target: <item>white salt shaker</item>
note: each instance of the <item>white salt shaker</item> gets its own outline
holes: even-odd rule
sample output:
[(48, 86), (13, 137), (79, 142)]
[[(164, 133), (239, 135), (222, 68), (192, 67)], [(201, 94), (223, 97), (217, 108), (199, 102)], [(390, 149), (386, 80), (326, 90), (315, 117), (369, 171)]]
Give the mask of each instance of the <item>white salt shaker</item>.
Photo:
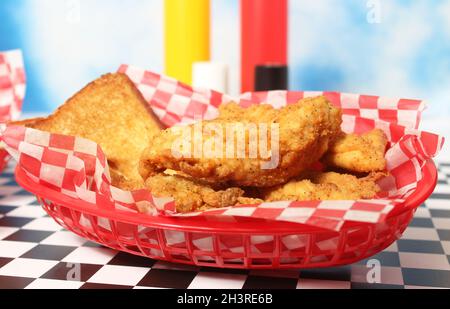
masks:
[(228, 93), (228, 68), (226, 64), (218, 62), (194, 62), (193, 67), (192, 86), (194, 87), (205, 88), (217, 91), (223, 93)]

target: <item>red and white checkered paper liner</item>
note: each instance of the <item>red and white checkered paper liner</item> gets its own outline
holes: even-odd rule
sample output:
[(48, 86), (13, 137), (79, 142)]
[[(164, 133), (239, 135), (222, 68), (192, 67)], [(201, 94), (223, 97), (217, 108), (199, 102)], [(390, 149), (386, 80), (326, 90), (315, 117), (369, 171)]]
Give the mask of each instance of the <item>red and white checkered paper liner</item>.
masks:
[[(214, 118), (217, 114), (217, 108), (222, 102), (238, 101), (243, 107), (264, 102), (280, 107), (296, 102), (302, 98), (324, 94), (336, 105), (344, 110), (343, 129), (347, 132), (363, 133), (378, 127), (387, 134), (392, 146), (387, 154), (388, 168), (392, 176), (385, 179), (380, 183), (383, 189), (383, 196), (375, 200), (348, 201), (300, 202), (279, 202), (256, 205), (246, 205), (186, 214), (176, 214), (175, 205), (171, 198), (156, 198), (147, 190), (127, 192), (111, 187), (109, 172), (105, 156), (99, 146), (93, 142), (84, 139), (53, 134), (20, 127), (7, 127), (1, 136), (11, 154), (31, 179), (56, 191), (101, 207), (129, 212), (137, 212), (137, 206), (148, 206), (150, 210), (149, 215), (156, 215), (180, 217), (203, 217), (209, 220), (221, 220), (260, 219), (299, 223), (338, 231), (346, 221), (373, 223), (382, 222), (394, 208), (401, 207), (404, 200), (414, 191), (422, 177), (422, 168), (428, 160), (436, 155), (443, 146), (444, 139), (439, 136), (417, 130), (422, 112), (425, 106), (423, 102), (415, 100), (393, 100), (375, 97), (337, 93), (277, 92), (245, 94), (240, 98), (235, 98), (205, 89), (194, 89), (170, 78), (129, 66), (123, 66), (118, 70), (129, 75), (163, 123), (168, 126), (196, 121), (199, 114), (205, 119)], [(107, 220), (103, 227), (108, 228)], [(362, 118), (361, 115), (372, 118)]]
[[(26, 83), (24, 66), (22, 54), (20, 50), (13, 50), (15, 51), (0, 52), (0, 124), (12, 120), (16, 120), (20, 115), (22, 109), (22, 105), (25, 94)], [(0, 172), (4, 168), (9, 158), (8, 154), (4, 149), (0, 148)]]
[(25, 94), (26, 83), (24, 66), (22, 54), (20, 50), (13, 50), (15, 51), (0, 52), (0, 124), (12, 120), (16, 120), (20, 115), (22, 109), (22, 105)]

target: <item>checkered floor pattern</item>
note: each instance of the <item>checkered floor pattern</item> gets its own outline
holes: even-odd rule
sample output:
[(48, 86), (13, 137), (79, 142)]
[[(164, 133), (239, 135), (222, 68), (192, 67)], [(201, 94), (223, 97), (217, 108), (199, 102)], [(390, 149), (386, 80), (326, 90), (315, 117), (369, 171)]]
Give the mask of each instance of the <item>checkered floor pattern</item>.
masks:
[(439, 164), (439, 183), (434, 194), (418, 211), (414, 220), (402, 239), (375, 257), (381, 264), (380, 283), (367, 283), (368, 260), (353, 265), (331, 269), (263, 271), (224, 270), (176, 265), (134, 256), (108, 249), (87, 241), (63, 229), (47, 216), (37, 203), (35, 198), (17, 185), (14, 179), (12, 165), (0, 177), (0, 288), (57, 288), (84, 289), (107, 288), (123, 289), (164, 288), (195, 289), (199, 288), (218, 289), (269, 289), (274, 288), (297, 289), (356, 288), (360, 289), (393, 288), (450, 288), (450, 164)]

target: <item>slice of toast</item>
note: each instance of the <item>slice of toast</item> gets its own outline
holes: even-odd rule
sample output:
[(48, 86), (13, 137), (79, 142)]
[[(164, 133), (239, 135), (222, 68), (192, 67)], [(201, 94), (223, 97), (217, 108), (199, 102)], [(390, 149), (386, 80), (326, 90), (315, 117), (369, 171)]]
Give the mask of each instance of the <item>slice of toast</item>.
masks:
[(44, 118), (32, 118), (30, 119), (21, 120), (15, 121), (11, 121), (7, 123), (8, 125), (15, 126), (20, 126), (31, 127), (33, 124), (38, 122), (44, 120)]
[(52, 115), (47, 118), (34, 121), (25, 125), (32, 128), (53, 133), (82, 137), (93, 141), (99, 144), (105, 153), (113, 175), (121, 175), (121, 177), (113, 177), (114, 185), (128, 189), (139, 189), (144, 187), (144, 183), (138, 172), (138, 165), (141, 154), (150, 143), (151, 138), (163, 128), (138, 90), (130, 79), (125, 74), (117, 73), (105, 75), (91, 83), (71, 98)]

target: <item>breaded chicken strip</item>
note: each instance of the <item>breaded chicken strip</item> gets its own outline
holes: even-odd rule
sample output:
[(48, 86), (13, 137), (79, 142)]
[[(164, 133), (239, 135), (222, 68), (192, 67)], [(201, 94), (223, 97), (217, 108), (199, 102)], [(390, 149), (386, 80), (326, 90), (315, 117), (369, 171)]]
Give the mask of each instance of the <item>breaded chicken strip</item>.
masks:
[[(186, 137), (181, 134), (179, 128), (166, 130), (154, 137), (150, 147), (145, 150), (141, 160), (140, 172), (144, 180), (168, 169), (179, 171), (192, 177), (206, 180), (212, 182), (229, 183), (234, 186), (270, 187), (284, 183), (297, 176), (311, 165), (319, 160), (328, 150), (330, 142), (334, 140), (339, 133), (342, 120), (340, 110), (336, 108), (324, 97), (318, 97), (304, 100), (296, 104), (277, 110), (267, 105), (254, 106), (247, 109), (239, 107), (235, 104), (225, 106), (221, 108), (221, 115), (213, 121), (206, 121), (200, 124), (200, 131), (204, 137), (200, 141), (190, 134)], [(263, 156), (257, 149), (257, 155), (252, 157), (250, 153), (250, 142), (254, 140), (247, 131), (243, 142), (233, 138), (231, 143), (237, 149), (242, 146), (245, 150), (245, 155), (240, 157), (233, 151), (231, 157), (228, 152), (229, 147), (220, 148), (217, 156), (207, 156), (203, 151), (196, 155), (195, 148), (201, 145), (203, 150), (214, 141), (220, 140), (224, 146), (229, 142), (227, 135), (229, 127), (238, 130), (241, 126), (253, 126), (257, 128), (259, 137), (267, 140), (268, 157)], [(184, 155), (184, 152), (173, 152), (173, 145), (181, 141), (185, 141), (183, 150), (192, 155)], [(271, 125), (278, 126), (278, 142), (270, 130)], [(211, 125), (219, 127), (219, 133), (211, 133), (206, 129)], [(261, 125), (265, 125), (269, 128), (268, 132), (261, 130)], [(186, 127), (194, 131), (195, 125)], [(279, 146), (274, 150), (273, 145)], [(271, 167), (269, 162), (274, 163)]]
[(351, 172), (364, 173), (380, 171), (384, 171), (386, 167), (385, 153), (388, 142), (388, 140), (385, 134), (382, 130), (377, 129), (362, 135), (350, 134), (348, 135), (344, 134), (332, 145), (330, 150), (324, 157), (323, 162), (328, 165), (334, 167), (344, 169)]
[[(273, 119), (274, 108), (270, 105), (266, 104), (258, 105), (253, 105), (245, 109), (236, 103), (232, 102), (230, 103), (224, 104), (219, 107), (219, 115), (217, 119), (224, 121), (235, 122), (243, 121), (252, 122), (269, 122)], [(244, 119), (243, 113), (245, 113), (245, 117)]]
[(143, 180), (142, 179), (138, 177), (134, 177), (126, 176), (120, 171), (125, 169), (124, 168), (110, 167), (111, 184), (115, 187), (119, 188), (122, 190), (127, 191), (131, 191), (145, 189), (145, 185)]
[(268, 202), (281, 201), (312, 201), (335, 200), (347, 200), (370, 199), (374, 198), (380, 191), (377, 181), (378, 181), (387, 175), (383, 173), (373, 173), (366, 177), (362, 178), (358, 178), (352, 175), (340, 174), (332, 172), (322, 173), (308, 173), (299, 179), (293, 180), (284, 185), (270, 189), (262, 190), (262, 198)]
[[(223, 188), (215, 186), (206, 182), (192, 179), (188, 177), (176, 175), (158, 174), (158, 175), (148, 178), (146, 182), (146, 187), (157, 197), (169, 197), (174, 199), (177, 211), (180, 213), (185, 213), (197, 211), (202, 211), (210, 209), (227, 207), (242, 204), (257, 204), (263, 201), (244, 197), (244, 190), (237, 188)], [(140, 212), (145, 212), (146, 210), (141, 209)]]

